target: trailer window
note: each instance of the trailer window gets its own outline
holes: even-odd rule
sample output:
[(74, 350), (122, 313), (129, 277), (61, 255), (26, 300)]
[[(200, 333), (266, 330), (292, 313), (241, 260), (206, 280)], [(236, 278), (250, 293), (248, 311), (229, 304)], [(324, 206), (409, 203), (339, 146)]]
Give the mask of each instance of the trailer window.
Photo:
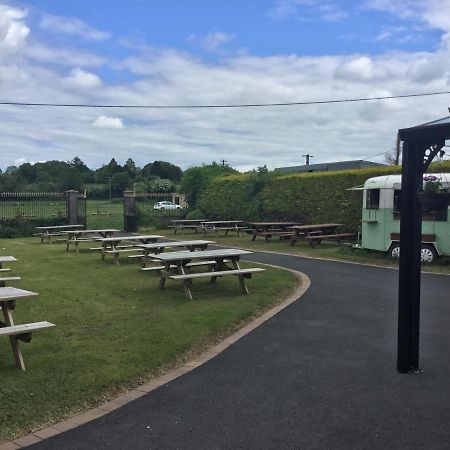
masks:
[(400, 212), (400, 206), (401, 190), (394, 190), (394, 194), (393, 211), (396, 212)]
[(366, 192), (366, 209), (373, 209), (378, 210), (379, 208), (380, 193), (380, 189), (368, 189)]

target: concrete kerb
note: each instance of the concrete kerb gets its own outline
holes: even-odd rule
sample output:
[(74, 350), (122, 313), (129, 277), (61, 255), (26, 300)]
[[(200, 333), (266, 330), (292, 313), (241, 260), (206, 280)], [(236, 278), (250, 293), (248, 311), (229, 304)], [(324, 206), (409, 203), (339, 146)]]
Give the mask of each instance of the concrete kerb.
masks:
[(216, 356), (237, 341), (271, 318), (279, 312), (303, 296), (310, 286), (311, 282), (308, 276), (301, 272), (270, 264), (263, 264), (267, 266), (287, 270), (295, 274), (300, 279), (301, 283), (295, 291), (284, 300), (217, 344), (191, 361), (188, 362), (183, 365), (132, 390), (122, 394), (117, 397), (82, 414), (65, 420), (12, 441), (0, 444), (0, 450), (14, 450), (28, 446), (86, 423), (104, 415), (130, 402), (139, 397), (148, 393), (193, 370)]

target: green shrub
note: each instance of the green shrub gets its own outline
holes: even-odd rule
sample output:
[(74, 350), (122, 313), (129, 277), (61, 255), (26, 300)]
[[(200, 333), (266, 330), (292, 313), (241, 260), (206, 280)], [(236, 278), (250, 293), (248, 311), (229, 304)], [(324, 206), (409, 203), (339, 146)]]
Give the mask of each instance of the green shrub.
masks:
[(36, 230), (35, 227), (40, 226), (48, 226), (63, 225), (67, 223), (67, 219), (63, 217), (44, 219), (28, 219), (26, 220), (19, 217), (12, 219), (0, 219), (0, 238), (9, 238), (30, 236), (37, 231)]
[[(328, 223), (333, 222), (345, 224), (341, 231), (356, 231), (361, 221), (362, 191), (349, 191), (352, 187), (363, 185), (368, 178), (385, 175), (401, 173), (401, 166), (386, 166), (368, 169), (309, 173), (297, 173), (285, 175), (258, 173), (226, 176), (214, 179), (200, 197), (199, 204), (209, 219), (250, 220), (294, 220), (306, 223)], [(450, 172), (450, 161), (432, 164), (427, 172)]]
[(195, 209), (187, 213), (185, 218), (189, 220), (193, 220), (204, 219), (207, 217), (200, 209)]

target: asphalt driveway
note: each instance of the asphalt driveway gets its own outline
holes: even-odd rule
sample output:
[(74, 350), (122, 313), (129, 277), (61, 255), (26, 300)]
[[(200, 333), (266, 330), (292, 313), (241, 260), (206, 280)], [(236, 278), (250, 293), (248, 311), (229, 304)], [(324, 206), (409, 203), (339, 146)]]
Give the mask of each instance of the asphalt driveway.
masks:
[(400, 375), (396, 371), (397, 270), (261, 253), (251, 254), (251, 261), (266, 262), (302, 271), (311, 278), (311, 287), (303, 297), (216, 357), (197, 369), (97, 420), (34, 445), (33, 449), (180, 449), (292, 448), (309, 449), (449, 449), (450, 440), (450, 276), (423, 274), (422, 282), (421, 365), (424, 373), (417, 375)]

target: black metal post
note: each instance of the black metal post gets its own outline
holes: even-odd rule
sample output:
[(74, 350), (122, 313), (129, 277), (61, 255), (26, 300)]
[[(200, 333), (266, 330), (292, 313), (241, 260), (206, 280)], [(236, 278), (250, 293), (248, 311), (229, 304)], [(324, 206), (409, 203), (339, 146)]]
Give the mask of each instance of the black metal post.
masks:
[(422, 187), (424, 152), (424, 147), (420, 142), (414, 141), (410, 142), (405, 141), (403, 145), (401, 204), (400, 233), (399, 299), (398, 312), (398, 339), (397, 370), (401, 373), (407, 373), (419, 371), (419, 336), (420, 314), (420, 281), (421, 261), (420, 257), (422, 217), (421, 207), (416, 194)]

